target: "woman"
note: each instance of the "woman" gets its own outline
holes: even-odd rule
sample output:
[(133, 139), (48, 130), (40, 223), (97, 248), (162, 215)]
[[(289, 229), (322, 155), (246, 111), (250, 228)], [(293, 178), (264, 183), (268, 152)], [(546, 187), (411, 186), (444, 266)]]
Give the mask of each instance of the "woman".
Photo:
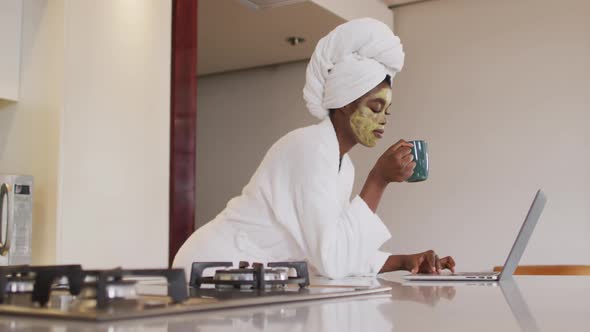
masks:
[(455, 269), (452, 257), (439, 258), (433, 251), (412, 255), (391, 255), (377, 250), (390, 237), (390, 233), (375, 213), (387, 184), (394, 182), (402, 182), (411, 176), (415, 165), (410, 152), (411, 144), (401, 140), (389, 148), (378, 160), (370, 173), (360, 194), (350, 201), (355, 170), (347, 153), (357, 143), (372, 148), (384, 133), (387, 111), (392, 99), (391, 84), (396, 73), (402, 68), (404, 57), (400, 41), (384, 23), (367, 18), (350, 21), (339, 26), (319, 41), (307, 69), (304, 95), (309, 111), (322, 121), (317, 124), (290, 132), (272, 146), (240, 196), (233, 198), (216, 218), (195, 232), (183, 245), (176, 256), (173, 265), (189, 271), (193, 261), (253, 261), (262, 262), (296, 260), (307, 260), (319, 274), (332, 278), (373, 274), (397, 270), (407, 270), (413, 272), (437, 273), (442, 269)]

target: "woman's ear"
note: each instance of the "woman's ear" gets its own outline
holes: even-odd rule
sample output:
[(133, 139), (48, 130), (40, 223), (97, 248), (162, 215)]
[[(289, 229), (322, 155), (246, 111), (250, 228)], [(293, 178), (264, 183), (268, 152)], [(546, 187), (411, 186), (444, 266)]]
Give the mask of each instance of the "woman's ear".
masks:
[(335, 109), (330, 109), (330, 116), (334, 116), (348, 118), (355, 112), (357, 107), (356, 108), (357, 103), (356, 102), (352, 102), (342, 107)]
[(344, 106), (340, 109), (347, 117), (349, 116), (356, 111), (357, 106), (356, 108), (357, 103), (355, 101)]

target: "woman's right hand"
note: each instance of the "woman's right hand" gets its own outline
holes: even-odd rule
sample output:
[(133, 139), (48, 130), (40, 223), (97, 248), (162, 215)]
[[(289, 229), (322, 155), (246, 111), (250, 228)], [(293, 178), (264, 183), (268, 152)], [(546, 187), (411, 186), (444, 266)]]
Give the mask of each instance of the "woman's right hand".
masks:
[(434, 274), (440, 274), (441, 270), (447, 269), (454, 273), (455, 271), (455, 260), (450, 256), (440, 258), (432, 249), (421, 253), (409, 255), (403, 255), (401, 261), (402, 269), (409, 271), (413, 274), (419, 273)]
[(390, 255), (379, 272), (380, 273), (402, 270), (408, 271), (414, 274), (420, 273), (433, 274), (439, 274), (442, 270), (447, 269), (454, 273), (455, 269), (455, 260), (450, 256), (439, 258), (437, 254), (432, 250), (429, 250), (421, 253), (406, 255)]
[(378, 160), (373, 168), (372, 173), (386, 183), (395, 182), (403, 182), (412, 176), (416, 164), (413, 160), (413, 156), (411, 152), (412, 144), (402, 139), (386, 150)]

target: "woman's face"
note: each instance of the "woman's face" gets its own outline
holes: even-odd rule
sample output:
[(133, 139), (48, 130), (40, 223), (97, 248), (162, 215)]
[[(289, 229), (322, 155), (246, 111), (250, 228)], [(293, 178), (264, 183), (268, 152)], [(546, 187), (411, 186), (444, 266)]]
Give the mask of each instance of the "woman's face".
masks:
[(391, 103), (392, 97), (392, 91), (390, 86), (386, 83), (382, 83), (368, 93), (360, 99), (354, 112), (350, 117), (350, 122), (351, 128), (359, 143), (368, 147), (374, 147), (379, 139), (383, 137), (386, 120), (387, 111)]

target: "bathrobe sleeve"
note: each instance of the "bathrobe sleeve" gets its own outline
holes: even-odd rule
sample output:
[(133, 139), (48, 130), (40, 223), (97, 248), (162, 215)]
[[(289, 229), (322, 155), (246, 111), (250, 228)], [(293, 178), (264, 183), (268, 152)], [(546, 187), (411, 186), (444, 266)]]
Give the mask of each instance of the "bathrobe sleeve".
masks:
[(322, 275), (335, 279), (355, 275), (374, 275), (379, 271), (389, 254), (378, 251), (379, 247), (390, 238), (390, 233), (377, 215), (371, 210), (360, 196), (356, 196), (353, 200), (343, 205), (339, 198), (338, 171), (329, 167), (334, 164), (325, 156), (317, 155), (303, 161), (295, 162), (295, 168), (292, 174), (295, 178), (294, 185), (294, 192), (295, 208), (304, 243), (304, 248), (311, 262)]

